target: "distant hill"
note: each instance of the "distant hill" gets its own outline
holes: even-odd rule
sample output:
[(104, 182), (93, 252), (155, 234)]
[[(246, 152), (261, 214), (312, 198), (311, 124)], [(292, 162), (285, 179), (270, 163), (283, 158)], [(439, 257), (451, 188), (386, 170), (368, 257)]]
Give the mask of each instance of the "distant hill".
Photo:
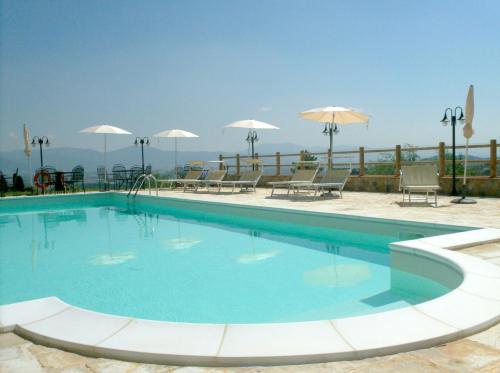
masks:
[[(65, 171), (71, 170), (75, 165), (80, 164), (85, 168), (88, 174), (95, 174), (98, 166), (103, 164), (103, 153), (95, 150), (63, 147), (57, 148), (48, 147), (43, 149), (44, 165), (50, 165)], [(0, 170), (9, 176), (18, 168), (22, 175), (28, 174), (28, 161), (22, 150), (0, 151)], [(145, 147), (145, 163), (153, 165), (153, 170), (172, 170), (174, 165), (174, 152), (170, 150), (163, 150), (153, 147)], [(107, 163), (109, 170), (115, 163), (120, 163), (128, 167), (141, 164), (140, 148), (132, 146), (108, 152), (107, 157)], [(206, 161), (219, 159), (219, 154), (232, 156), (237, 154), (214, 151), (178, 151), (178, 162), (181, 166), (191, 160), (201, 160)], [(297, 153), (305, 147), (295, 144), (287, 143), (279, 144), (257, 144), (256, 151), (262, 154), (271, 154), (277, 151), (284, 153)], [(31, 158), (32, 169), (38, 168), (40, 164), (38, 148), (34, 148)], [(326, 147), (312, 147), (306, 149), (315, 152), (326, 151)], [(248, 149), (243, 149), (238, 153), (243, 156), (248, 155)]]
[[(80, 164), (91, 174), (95, 174), (98, 166), (103, 164), (103, 154), (94, 150), (73, 148), (47, 148), (43, 150), (44, 165), (51, 165), (58, 169), (67, 171), (72, 169), (75, 165)], [(14, 150), (16, 151), (0, 152), (0, 170), (9, 175), (19, 168), (20, 173), (24, 175), (28, 173), (28, 161), (22, 150)], [(174, 151), (166, 151), (151, 147), (144, 148), (145, 156), (145, 164), (152, 164), (154, 170), (163, 170), (172, 169), (174, 165)], [(132, 147), (128, 147), (107, 153), (107, 163), (109, 170), (113, 164), (120, 163), (128, 167), (141, 164), (140, 148)], [(190, 160), (214, 160), (218, 158), (219, 152), (195, 152), (184, 151), (178, 153), (178, 160), (180, 165)], [(31, 157), (32, 169), (37, 169), (40, 165), (40, 159), (38, 151), (34, 150)]]

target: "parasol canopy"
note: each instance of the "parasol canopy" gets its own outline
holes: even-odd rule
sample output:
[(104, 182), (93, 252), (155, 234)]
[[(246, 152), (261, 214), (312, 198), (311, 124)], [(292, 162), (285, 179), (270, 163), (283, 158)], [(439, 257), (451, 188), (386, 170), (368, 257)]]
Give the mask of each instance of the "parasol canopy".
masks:
[(178, 154), (177, 149), (177, 138), (198, 138), (199, 136), (191, 132), (183, 130), (177, 129), (169, 129), (171, 130), (166, 130), (158, 133), (152, 136), (158, 138), (162, 137), (169, 138), (174, 138), (174, 146), (175, 162), (174, 160), (175, 166), (175, 177), (177, 180), (177, 169), (178, 165), (177, 154)]
[[(251, 154), (253, 160), (255, 158), (255, 154), (254, 143), (258, 141), (258, 137), (256, 131), (258, 129), (279, 129), (279, 127), (272, 125), (268, 123), (251, 119), (246, 120), (242, 120), (233, 122), (225, 126), (225, 128), (240, 128), (249, 129), (249, 131), (246, 140), (249, 144), (251, 148)], [(252, 165), (252, 168), (255, 169), (255, 165)]]
[(345, 125), (357, 123), (369, 123), (369, 117), (363, 113), (353, 109), (336, 106), (328, 106), (324, 107), (316, 108), (305, 111), (299, 113), (300, 117), (309, 120), (325, 124), (325, 128), (323, 132), (325, 135), (329, 134), (329, 149), (328, 166), (331, 170), (333, 166), (331, 157), (333, 145), (333, 134), (337, 132), (337, 124), (341, 125)]
[(344, 125), (348, 124), (359, 123), (369, 123), (369, 117), (365, 114), (360, 112), (353, 109), (336, 106), (328, 106), (308, 110), (304, 111), (299, 114), (302, 118), (322, 123), (332, 123)]
[(259, 129), (279, 129), (279, 127), (270, 124), (265, 122), (249, 119), (251, 120), (244, 120), (236, 121), (225, 126), (227, 128), (237, 128), (254, 129), (252, 130)]
[(109, 125), (98, 125), (83, 129), (78, 132), (83, 133), (104, 134), (104, 146), (103, 159), (105, 170), (105, 178), (107, 181), (107, 134), (124, 134), (128, 135), (132, 134), (132, 133), (121, 128)]

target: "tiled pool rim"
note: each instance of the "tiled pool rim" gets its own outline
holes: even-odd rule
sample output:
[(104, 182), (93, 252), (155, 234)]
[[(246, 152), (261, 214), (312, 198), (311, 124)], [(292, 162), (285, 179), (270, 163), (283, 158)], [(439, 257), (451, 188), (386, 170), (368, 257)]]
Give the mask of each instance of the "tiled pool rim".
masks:
[(391, 249), (449, 263), (462, 272), (464, 279), (460, 286), (441, 297), (409, 307), (361, 316), (329, 320), (275, 324), (189, 324), (146, 320), (103, 314), (71, 306), (54, 297), (46, 298), (0, 306), (0, 332), (12, 331), (35, 342), (94, 357), (105, 357), (138, 362), (184, 365), (219, 366), (293, 364), (358, 359), (430, 347), (475, 333), (496, 324), (500, 319), (500, 267), (452, 250), (500, 240), (500, 229), (478, 229), (470, 231), (392, 243)]

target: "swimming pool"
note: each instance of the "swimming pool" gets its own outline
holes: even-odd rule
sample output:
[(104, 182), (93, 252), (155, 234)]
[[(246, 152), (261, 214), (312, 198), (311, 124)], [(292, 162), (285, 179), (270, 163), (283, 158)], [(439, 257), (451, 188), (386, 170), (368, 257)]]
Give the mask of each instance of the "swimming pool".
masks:
[(390, 242), (462, 231), (470, 228), (412, 223), (303, 214), (290, 219), (290, 214), (262, 209), (207, 205), (196, 202), (174, 201), (159, 205), (156, 200), (140, 199), (131, 203), (122, 194), (92, 200), (81, 196), (53, 198), (50, 206), (28, 203), (11, 207), (0, 215), (0, 234), (4, 243), (0, 249), (2, 286), (0, 305), (55, 295), (67, 303), (100, 312), (156, 320), (201, 323), (256, 323), (301, 321), (330, 319), (384, 311), (419, 303), (438, 297), (458, 286), (462, 280), (461, 273), (445, 263), (435, 264), (437, 273), (447, 273), (440, 278), (423, 276), (417, 269), (406, 271), (391, 265)]
[(362, 358), (433, 346), (488, 328), (500, 320), (500, 268), (452, 249), (500, 240), (500, 230), (426, 224), (285, 209), (255, 207), (141, 195), (132, 203), (121, 193), (0, 199), (0, 332), (13, 331), (33, 341), (91, 356), (162, 364), (227, 366), (307, 363)]

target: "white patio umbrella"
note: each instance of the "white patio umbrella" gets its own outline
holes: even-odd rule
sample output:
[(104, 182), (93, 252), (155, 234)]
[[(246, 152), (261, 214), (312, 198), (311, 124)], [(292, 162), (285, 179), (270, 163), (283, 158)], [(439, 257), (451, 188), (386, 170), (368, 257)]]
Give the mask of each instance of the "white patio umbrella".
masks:
[(454, 202), (461, 203), (476, 203), (476, 201), (470, 198), (466, 198), (466, 190), (467, 168), (468, 153), (469, 139), (473, 136), (474, 132), (472, 127), (472, 123), (474, 115), (474, 86), (470, 84), (466, 100), (465, 109), (465, 124), (463, 128), (463, 134), (466, 140), (466, 146), (464, 164), (464, 174), (462, 192), (462, 197), (458, 199), (454, 200)]
[(105, 178), (107, 178), (107, 134), (124, 134), (128, 135), (132, 134), (132, 133), (121, 128), (109, 125), (98, 125), (83, 129), (78, 132), (83, 133), (104, 134), (104, 148), (103, 159), (105, 170)]
[[(308, 110), (300, 113), (299, 114), (302, 118), (326, 124), (325, 125), (324, 134), (329, 134), (330, 141), (329, 148), (329, 154), (331, 155), (333, 144), (333, 133), (338, 133), (337, 125), (345, 125), (357, 123), (369, 123), (369, 117), (365, 114), (353, 109), (335, 106), (328, 106)], [(332, 161), (330, 156), (329, 159), (329, 167), (332, 167)]]
[(31, 158), (32, 148), (31, 146), (29, 130), (26, 124), (24, 124), (23, 128), (24, 148), (24, 152), (28, 159), (28, 166), (30, 178), (30, 186), (33, 187), (33, 179), (32, 175)]
[(193, 133), (186, 131), (178, 129), (172, 129), (170, 130), (166, 130), (153, 135), (153, 137), (158, 137), (174, 138), (174, 142), (175, 166), (175, 178), (177, 178), (177, 166), (178, 162), (177, 155), (177, 138), (198, 138), (199, 136)]
[(246, 140), (251, 146), (252, 159), (255, 159), (254, 143), (258, 141), (258, 138), (256, 130), (259, 129), (279, 129), (279, 127), (270, 124), (265, 122), (254, 120), (241, 120), (229, 124), (224, 127), (227, 128), (240, 128), (249, 129), (249, 131)]

